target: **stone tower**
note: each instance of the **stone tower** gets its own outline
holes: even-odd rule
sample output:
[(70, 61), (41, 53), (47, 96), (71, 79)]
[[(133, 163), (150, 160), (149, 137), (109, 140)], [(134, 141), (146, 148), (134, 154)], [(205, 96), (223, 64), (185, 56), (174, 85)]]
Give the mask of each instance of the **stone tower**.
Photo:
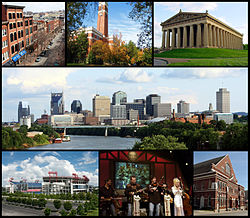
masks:
[(106, 2), (99, 2), (98, 12), (97, 29), (99, 31), (103, 34), (104, 37), (108, 37), (108, 3)]

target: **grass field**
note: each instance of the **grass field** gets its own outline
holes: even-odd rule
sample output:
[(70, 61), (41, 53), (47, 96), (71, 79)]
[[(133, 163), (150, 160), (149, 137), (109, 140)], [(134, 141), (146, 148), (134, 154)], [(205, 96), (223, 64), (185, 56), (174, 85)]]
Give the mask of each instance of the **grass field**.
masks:
[(248, 57), (248, 50), (236, 50), (228, 49), (210, 48), (188, 48), (184, 49), (176, 49), (163, 52), (159, 54), (154, 54), (155, 57), (174, 58), (185, 58), (192, 59), (217, 58), (239, 58)]
[(166, 66), (248, 66), (248, 58), (246, 57), (242, 58), (228, 58), (210, 59), (196, 59), (190, 60), (187, 62), (183, 62), (173, 63)]

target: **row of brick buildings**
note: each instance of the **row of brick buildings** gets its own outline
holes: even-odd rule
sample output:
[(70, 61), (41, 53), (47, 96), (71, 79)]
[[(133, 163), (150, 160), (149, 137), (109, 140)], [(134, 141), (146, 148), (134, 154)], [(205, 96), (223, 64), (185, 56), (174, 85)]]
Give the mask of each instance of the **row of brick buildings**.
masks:
[(193, 193), (194, 199), (194, 208), (199, 209), (227, 210), (238, 209), (245, 209), (245, 205), (246, 199), (244, 188), (242, 185), (238, 184), (229, 155), (224, 156), (205, 161), (194, 165)]
[(60, 26), (63, 25), (64, 19), (58, 19), (47, 21), (49, 20), (34, 20), (32, 16), (28, 15), (24, 15), (23, 9), (25, 8), (24, 6), (8, 5), (2, 5), (2, 66), (6, 66), (11, 65), (18, 63), (24, 59), (28, 51), (31, 52), (35, 50), (38, 46), (39, 40), (39, 35), (45, 35), (54, 31)]

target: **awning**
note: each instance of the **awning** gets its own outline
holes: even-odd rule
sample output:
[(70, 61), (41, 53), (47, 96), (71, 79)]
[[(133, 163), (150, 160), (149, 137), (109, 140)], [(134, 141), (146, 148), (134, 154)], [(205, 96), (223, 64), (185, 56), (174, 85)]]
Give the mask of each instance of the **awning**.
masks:
[(22, 50), (19, 54), (21, 56), (25, 55), (27, 53), (26, 50)]
[(22, 57), (18, 54), (13, 57), (12, 58), (13, 61), (15, 62)]

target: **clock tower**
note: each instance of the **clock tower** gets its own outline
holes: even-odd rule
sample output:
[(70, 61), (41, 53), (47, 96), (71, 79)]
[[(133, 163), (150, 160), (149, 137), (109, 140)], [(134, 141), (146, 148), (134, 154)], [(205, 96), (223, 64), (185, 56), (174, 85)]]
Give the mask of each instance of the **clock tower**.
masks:
[(106, 2), (99, 2), (98, 12), (97, 29), (99, 31), (103, 34), (103, 37), (108, 37), (108, 3)]

